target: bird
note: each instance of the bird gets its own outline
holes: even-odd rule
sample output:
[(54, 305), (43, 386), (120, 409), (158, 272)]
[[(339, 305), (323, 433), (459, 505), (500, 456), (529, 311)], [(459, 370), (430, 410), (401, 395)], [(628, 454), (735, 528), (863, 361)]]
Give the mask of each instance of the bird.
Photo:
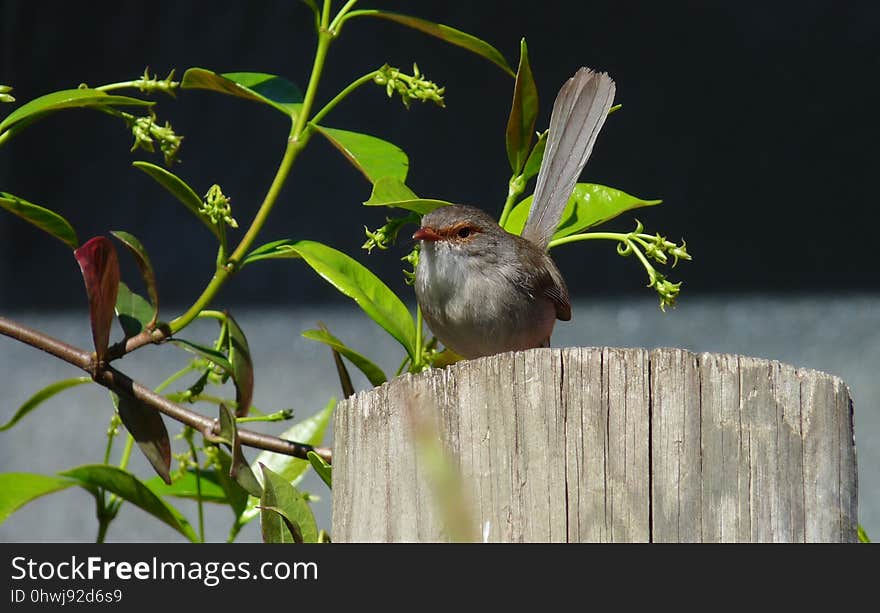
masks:
[(571, 320), (571, 306), (568, 290), (562, 275), (548, 252), (548, 246), (575, 185), (587, 161), (613, 102), (615, 91), (614, 81), (605, 73), (581, 67), (560, 89), (554, 102), (543, 161), (538, 174), (532, 205), (521, 235), (508, 233), (488, 214), (480, 208), (458, 204), (442, 206), (424, 215), (419, 228), (411, 237), (420, 244), (414, 287), (417, 301), (426, 324), (433, 334), (448, 349), (465, 359), (548, 346), (556, 320)]

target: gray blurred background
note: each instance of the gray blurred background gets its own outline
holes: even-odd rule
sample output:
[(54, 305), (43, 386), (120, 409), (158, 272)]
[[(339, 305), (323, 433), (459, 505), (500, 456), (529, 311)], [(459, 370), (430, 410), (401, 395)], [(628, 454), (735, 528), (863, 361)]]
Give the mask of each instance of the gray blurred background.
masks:
[[(542, 103), (538, 127), (546, 127), (555, 90), (581, 64), (608, 71), (616, 79), (623, 109), (607, 122), (583, 178), (665, 203), (636, 213), (649, 231), (685, 239), (696, 260), (676, 268), (670, 278), (685, 281), (679, 308), (661, 314), (637, 263), (617, 257), (610, 242), (563, 247), (553, 252), (575, 297), (574, 322), (558, 326), (553, 345), (669, 346), (767, 357), (840, 375), (850, 385), (855, 401), (860, 487), (860, 520), (871, 535), (880, 534), (880, 478), (876, 474), (880, 433), (880, 385), (876, 376), (880, 347), (880, 294), (871, 233), (880, 216), (866, 189), (875, 169), (879, 6), (867, 3), (816, 2), (740, 5), (675, 2), (377, 2), (358, 5), (392, 9), (449, 24), (489, 40), (515, 65), (521, 36), (526, 36)], [(158, 73), (200, 65), (223, 72), (250, 70), (280, 74), (304, 87), (314, 52), (310, 13), (303, 2), (71, 3), (0, 0), (0, 83), (12, 85), (19, 102), (84, 82), (94, 85), (136, 78), (146, 65)], [(331, 50), (319, 98), (324, 102), (348, 82), (386, 62), (406, 69), (415, 59), (426, 76), (447, 87), (447, 109), (416, 105), (408, 111), (377, 87), (361, 89), (326, 118), (329, 126), (368, 132), (397, 144), (410, 155), (409, 185), (419, 194), (501, 210), (509, 174), (503, 136), (513, 80), (482, 58), (394, 24), (368, 19), (351, 21)], [(167, 319), (186, 308), (210, 277), (215, 254), (211, 236), (179, 204), (129, 163), (160, 157), (129, 153), (130, 135), (120, 121), (91, 111), (69, 111), (40, 121), (0, 149), (0, 188), (60, 212), (72, 222), (82, 240), (120, 228), (139, 236), (154, 260)], [(327, 352), (298, 335), (319, 321), (393, 373), (401, 357), (394, 342), (302, 263), (280, 260), (251, 267), (228, 284), (213, 306), (232, 308), (251, 342), (257, 369), (256, 405), (268, 411), (291, 406), (301, 418), (319, 410), (339, 390)], [(158, 100), (157, 113), (186, 137), (176, 172), (202, 193), (216, 181), (233, 200), (234, 214), (243, 226), (252, 218), (282, 155), (287, 120), (267, 107), (197, 90)], [(408, 244), (366, 256), (362, 226), (381, 226), (386, 211), (362, 209), (370, 187), (337, 152), (316, 138), (296, 167), (261, 239), (302, 238), (324, 241), (360, 259), (410, 302), (413, 297), (399, 272)], [(5, 212), (0, 215), (0, 313), (82, 346), (90, 344), (86, 302), (76, 262), (60, 243)], [(101, 458), (110, 406), (103, 390), (84, 386), (54, 399), (0, 438), (0, 471), (52, 472)], [(34, 502), (0, 526), (0, 541), (94, 539), (93, 503), (86, 493), (72, 490)], [(59, 378), (78, 375), (74, 369), (8, 339), (0, 339), (0, 422), (37, 389)], [(187, 356), (172, 349), (148, 347), (120, 363), (122, 369), (154, 386)], [(176, 540), (178, 535), (131, 507), (111, 527), (108, 540)], [(304, 485), (318, 496), (319, 525), (329, 527), (329, 491), (312, 479)], [(230, 520), (225, 508), (209, 515), (209, 539), (223, 540)], [(123, 276), (138, 288), (137, 271), (123, 255)], [(614, 230), (630, 230), (632, 214), (608, 224)], [(255, 523), (240, 538), (259, 540)], [(133, 469), (150, 474), (138, 457)]]

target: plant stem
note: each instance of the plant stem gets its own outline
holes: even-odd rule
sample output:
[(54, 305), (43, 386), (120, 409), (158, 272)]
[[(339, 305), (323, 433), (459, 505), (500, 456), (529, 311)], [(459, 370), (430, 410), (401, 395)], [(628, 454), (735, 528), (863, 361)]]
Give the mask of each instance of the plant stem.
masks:
[(423, 353), (422, 348), (422, 334), (423, 322), (422, 313), (420, 308), (417, 304), (416, 313), (416, 326), (415, 349), (415, 358), (413, 362), (413, 368), (410, 370), (417, 370), (421, 368), (422, 364), (421, 358)]
[(134, 442), (133, 436), (129, 435), (127, 438), (125, 447), (124, 447), (122, 456), (119, 464), (119, 468), (125, 470), (130, 459), (131, 454)]
[(330, 24), (328, 29), (336, 35), (338, 35), (340, 26), (344, 21), (347, 13), (351, 10), (358, 0), (349, 0), (339, 11)]
[(551, 248), (565, 244), (586, 240), (602, 239), (605, 240), (613, 240), (626, 243), (630, 240), (630, 234), (626, 233), (596, 232), (576, 234), (552, 240), (549, 244), (549, 248)]
[[(192, 427), (200, 432), (220, 432), (217, 421), (178, 405), (147, 387), (133, 380), (123, 373), (107, 365), (100, 365), (95, 362), (94, 354), (54, 338), (46, 334), (0, 316), (0, 335), (4, 335), (41, 350), (68, 363), (78, 367), (90, 374), (96, 383), (118, 393), (125, 393), (175, 420)], [(329, 462), (333, 456), (331, 450), (288, 440), (269, 435), (242, 429), (238, 429), (239, 437), (242, 444), (248, 446), (305, 459), (308, 451), (314, 451)]]
[(523, 179), (522, 175), (515, 175), (510, 178), (508, 192), (498, 224), (504, 227), (507, 222), (508, 218), (513, 207), (519, 197), (524, 191), (526, 183)]
[(109, 526), (109, 522), (103, 517), (99, 513), (98, 522), (99, 520), (98, 532), (95, 543), (100, 544), (105, 542), (106, 533)]
[(322, 74), (328, 50), (332, 37), (325, 29), (329, 21), (329, 2), (325, 2), (322, 18), (322, 29), (318, 35), (318, 43), (311, 75), (300, 111), (295, 118), (284, 155), (274, 178), (265, 197), (250, 226), (238, 245), (230, 256), (228, 265), (217, 268), (213, 277), (200, 296), (185, 313), (171, 321), (169, 325), (172, 334), (178, 332), (189, 324), (213, 299), (237, 265), (245, 256), (263, 227), (274, 205), (298, 155), (308, 142), (309, 132), (304, 132), (308, 124), (308, 118), (315, 100), (317, 88)]
[(201, 482), (201, 472), (198, 457), (197, 450), (192, 440), (191, 435), (187, 438), (195, 467), (196, 486), (199, 532), (200, 542), (205, 543), (204, 520), (204, 515)]
[(342, 90), (331, 100), (320, 109), (309, 122), (312, 125), (320, 123), (323, 119), (335, 106), (356, 89), (365, 84), (373, 81), (376, 75), (381, 72), (378, 70), (374, 70), (357, 79)]

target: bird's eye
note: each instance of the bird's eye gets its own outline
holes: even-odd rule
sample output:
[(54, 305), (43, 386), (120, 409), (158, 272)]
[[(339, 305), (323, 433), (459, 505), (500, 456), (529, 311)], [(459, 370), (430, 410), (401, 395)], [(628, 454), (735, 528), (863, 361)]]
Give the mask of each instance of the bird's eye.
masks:
[(461, 228), (457, 231), (457, 236), (462, 239), (469, 237), (472, 231), (471, 227), (466, 226)]

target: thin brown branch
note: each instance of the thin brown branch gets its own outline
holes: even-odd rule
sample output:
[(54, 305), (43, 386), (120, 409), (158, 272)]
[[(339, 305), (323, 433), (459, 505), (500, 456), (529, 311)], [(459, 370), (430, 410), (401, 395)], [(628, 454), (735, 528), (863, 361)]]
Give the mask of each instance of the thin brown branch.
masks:
[[(216, 420), (197, 413), (171, 401), (108, 365), (96, 364), (94, 354), (63, 342), (44, 333), (0, 316), (0, 334), (4, 335), (46, 352), (89, 373), (97, 383), (118, 393), (125, 393), (131, 395), (169, 417), (202, 432), (208, 431), (219, 434), (219, 424)], [(245, 445), (307, 460), (307, 452), (313, 451), (332, 464), (332, 449), (317, 447), (243, 429), (238, 429), (240, 441)]]

